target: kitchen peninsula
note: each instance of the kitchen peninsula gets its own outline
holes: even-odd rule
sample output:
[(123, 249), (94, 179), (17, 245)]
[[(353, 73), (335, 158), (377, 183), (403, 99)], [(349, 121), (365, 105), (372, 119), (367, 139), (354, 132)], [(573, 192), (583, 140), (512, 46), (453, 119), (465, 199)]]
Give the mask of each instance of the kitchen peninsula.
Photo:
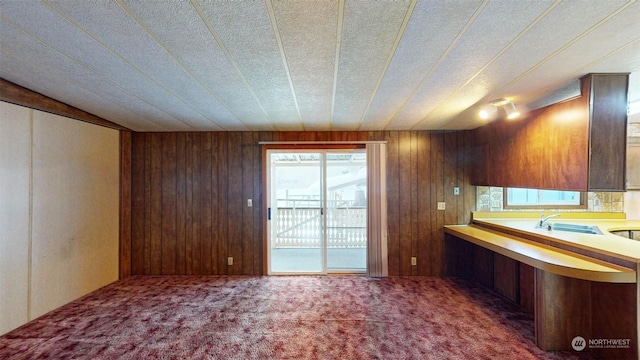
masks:
[[(640, 230), (640, 221), (627, 221), (623, 213), (577, 213), (567, 212), (545, 222), (543, 228), (535, 228), (541, 223), (540, 214), (532, 212), (496, 212), (490, 213), (474, 212), (470, 224), (445, 226), (447, 264), (449, 273), (455, 276), (470, 277), (495, 290), (534, 314), (536, 345), (545, 350), (575, 350), (574, 341), (577, 337), (585, 339), (586, 349), (603, 358), (638, 358), (638, 304), (640, 296), (638, 273), (640, 261), (640, 241), (628, 239), (612, 234), (621, 230), (633, 231)], [(587, 227), (595, 229), (594, 233), (588, 233), (550, 229), (550, 225), (560, 223), (575, 226), (581, 231)]]

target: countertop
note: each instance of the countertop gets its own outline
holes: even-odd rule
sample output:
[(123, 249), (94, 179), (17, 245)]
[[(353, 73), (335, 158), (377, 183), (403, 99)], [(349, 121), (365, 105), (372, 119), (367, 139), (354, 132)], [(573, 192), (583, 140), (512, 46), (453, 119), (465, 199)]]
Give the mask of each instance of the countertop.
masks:
[(501, 217), (500, 213), (474, 213), (472, 223), (479, 225), (537, 237), (551, 241), (569, 244), (581, 248), (639, 263), (640, 261), (640, 241), (625, 238), (612, 234), (611, 231), (628, 230), (640, 230), (640, 220), (627, 220), (618, 216), (610, 216), (603, 214), (599, 218), (596, 213), (583, 216), (588, 218), (580, 218), (580, 214), (562, 215), (549, 220), (549, 223), (565, 223), (597, 226), (603, 234), (588, 234), (554, 230), (540, 229), (534, 228), (539, 221), (540, 217), (528, 217), (524, 213), (522, 217), (511, 214)]

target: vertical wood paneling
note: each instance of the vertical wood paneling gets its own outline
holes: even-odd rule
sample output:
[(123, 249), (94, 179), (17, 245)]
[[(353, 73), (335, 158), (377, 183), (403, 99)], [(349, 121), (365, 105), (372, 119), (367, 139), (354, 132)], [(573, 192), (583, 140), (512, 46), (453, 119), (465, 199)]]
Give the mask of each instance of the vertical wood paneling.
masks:
[(162, 191), (161, 196), (161, 202), (162, 206), (161, 215), (161, 274), (176, 274), (176, 252), (177, 248), (176, 217), (176, 181), (177, 177), (176, 166), (176, 133), (167, 133), (161, 135), (162, 149), (161, 166), (162, 176), (161, 187)]
[[(416, 131), (410, 131), (410, 194), (411, 204), (410, 202), (411, 216), (410, 226), (411, 232), (411, 247), (410, 256), (413, 257), (417, 255), (418, 235), (419, 237), (418, 226), (419, 219), (418, 204), (418, 179), (419, 175), (418, 168), (418, 135)], [(418, 275), (418, 270), (417, 266), (411, 265), (411, 275)]]
[[(131, 265), (133, 274), (262, 274), (264, 269), (263, 234), (263, 187), (262, 151), (258, 141), (387, 141), (387, 185), (389, 229), (388, 246), (390, 275), (443, 275), (444, 223), (466, 223), (475, 204), (475, 187), (469, 185), (469, 151), (465, 146), (468, 134), (460, 132), (389, 131), (385, 132), (251, 132), (135, 133), (132, 137), (131, 202)], [(437, 201), (447, 201), (446, 211), (436, 210)], [(453, 186), (460, 186), (461, 196), (453, 197)], [(234, 266), (227, 266), (227, 256), (234, 256)], [(417, 256), (418, 266), (411, 266), (411, 256)], [(246, 207), (248, 198), (253, 199), (253, 208)]]
[(471, 185), (472, 174), (477, 171), (475, 165), (476, 159), (475, 146), (471, 140), (471, 131), (466, 131), (461, 134), (464, 140), (463, 142), (464, 146), (463, 150), (458, 150), (464, 152), (464, 169), (462, 182), (463, 188), (460, 190), (464, 197), (464, 201), (462, 207), (463, 217), (459, 223), (462, 224), (468, 224), (471, 220), (471, 209), (476, 210), (476, 187)]
[(431, 234), (429, 242), (430, 254), (429, 260), (430, 262), (430, 275), (441, 274), (443, 261), (442, 257), (444, 253), (444, 235), (443, 231), (444, 221), (444, 211), (437, 209), (437, 202), (444, 202), (444, 198), (443, 187), (444, 189), (443, 151), (444, 141), (442, 133), (431, 133), (431, 173), (427, 175), (430, 180), (431, 202), (432, 211), (431, 220)]
[(230, 180), (228, 174), (228, 166), (229, 162), (228, 157), (228, 133), (220, 133), (218, 139), (219, 142), (218, 147), (219, 152), (218, 161), (218, 170), (217, 168), (219, 194), (217, 212), (217, 216), (219, 219), (217, 231), (219, 241), (218, 248), (219, 259), (218, 264), (218, 274), (228, 274), (228, 268), (226, 259), (229, 254), (228, 223), (228, 216), (227, 209), (228, 199), (227, 184)]
[(518, 282), (519, 286), (518, 290), (519, 292), (518, 297), (520, 306), (528, 312), (532, 314), (534, 313), (535, 301), (535, 288), (534, 283), (535, 273), (535, 269), (531, 266), (521, 263), (519, 263), (518, 273), (519, 277), (519, 281)]
[(399, 185), (399, 165), (398, 132), (393, 131), (385, 132), (385, 141), (387, 141), (387, 195), (388, 227), (388, 259), (389, 275), (400, 275), (400, 203), (399, 198), (400, 194)]
[(192, 179), (192, 197), (193, 221), (191, 225), (192, 241), (192, 274), (197, 275), (202, 274), (201, 232), (202, 211), (201, 207), (202, 195), (203, 192), (201, 184), (201, 171), (202, 167), (201, 160), (202, 133), (196, 133), (193, 138), (192, 151), (192, 164), (193, 168)]
[(494, 288), (494, 255), (499, 255), (492, 251), (482, 247), (474, 245), (472, 254), (473, 264), (473, 275), (475, 279), (488, 288)]
[(453, 195), (453, 188), (458, 185), (458, 170), (459, 166), (458, 161), (458, 151), (454, 151), (457, 149), (457, 133), (453, 132), (443, 133), (443, 139), (444, 143), (443, 152), (443, 189), (444, 200), (449, 211), (444, 211), (444, 224), (456, 224), (457, 220), (457, 200), (458, 196)]
[(211, 203), (210, 201), (211, 224), (209, 233), (209, 237), (211, 244), (207, 249), (210, 251), (209, 256), (211, 263), (210, 274), (217, 274), (220, 266), (220, 262), (222, 261), (217, 244), (222, 240), (219, 235), (218, 229), (222, 220), (217, 214), (220, 204), (219, 200), (220, 194), (220, 190), (219, 177), (217, 176), (219, 164), (219, 150), (220, 142), (219, 138), (222, 133), (212, 133), (211, 146), (211, 168), (209, 173), (211, 184)]
[[(454, 185), (458, 187), (460, 194), (454, 197), (455, 213), (455, 220), (452, 224), (457, 224), (464, 223), (465, 215), (465, 195), (464, 191), (465, 187), (465, 157), (466, 153), (464, 145), (464, 132), (456, 132), (457, 144), (456, 149), (463, 149), (460, 151), (454, 151), (456, 158), (456, 181)], [(451, 149), (446, 149), (451, 153)]]
[(132, 177), (131, 150), (132, 134), (128, 131), (120, 131), (120, 229), (119, 242), (120, 246), (119, 255), (119, 278), (122, 279), (131, 276), (131, 248), (132, 244), (131, 239), (131, 233), (132, 229), (131, 222), (132, 201), (131, 194), (132, 185), (131, 182)]
[(143, 177), (144, 175), (144, 190), (145, 194), (144, 197), (145, 201), (144, 210), (144, 248), (145, 250), (143, 254), (144, 260), (144, 274), (151, 274), (151, 226), (152, 228), (151, 219), (151, 210), (152, 206), (151, 195), (151, 183), (152, 179), (151, 164), (151, 157), (153, 153), (151, 146), (151, 134), (146, 134), (144, 137), (145, 145), (144, 168)]
[(431, 143), (429, 133), (425, 132), (418, 132), (417, 153), (417, 189), (418, 193), (417, 198), (417, 219), (418, 223), (417, 244), (416, 254), (417, 258), (417, 275), (431, 275), (429, 258), (430, 254), (429, 244), (431, 237), (431, 223), (432, 209), (431, 192), (429, 179), (431, 172), (430, 168), (431, 150), (430, 145)]
[(299, 139), (305, 141), (317, 141), (316, 134), (315, 132), (304, 132), (299, 135)]
[(145, 134), (134, 133), (132, 136), (132, 158), (131, 181), (132, 207), (131, 212), (132, 220), (131, 229), (132, 255), (131, 259), (132, 275), (136, 275), (145, 274), (144, 267), (144, 255), (145, 225), (145, 179), (144, 175), (145, 165)]
[(186, 274), (186, 223), (186, 208), (187, 204), (186, 187), (186, 133), (177, 133), (176, 138), (176, 222), (176, 269), (175, 273), (183, 275)]
[(151, 177), (150, 181), (151, 201), (151, 207), (150, 211), (151, 220), (150, 239), (151, 247), (150, 256), (151, 266), (150, 273), (154, 275), (159, 275), (162, 271), (162, 190), (162, 138), (162, 134), (154, 133), (151, 136)]
[(212, 189), (211, 168), (212, 160), (211, 156), (212, 140), (212, 133), (202, 133), (202, 156), (201, 161), (202, 167), (199, 173), (200, 177), (200, 183), (202, 187), (200, 206), (201, 215), (200, 242), (201, 264), (201, 270), (202, 274), (207, 275), (213, 274), (211, 254), (212, 245), (211, 241), (212, 223)]
[(243, 168), (242, 157), (243, 154), (242, 133), (231, 132), (228, 138), (228, 156), (229, 160), (228, 189), (227, 215), (228, 233), (228, 256), (234, 257), (234, 265), (229, 267), (229, 274), (242, 274), (243, 245), (243, 201), (242, 197), (243, 183), (242, 172)]
[(249, 208), (247, 205), (247, 199), (254, 199), (253, 189), (254, 181), (254, 163), (253, 159), (255, 143), (252, 132), (246, 132), (242, 134), (242, 152), (241, 156), (242, 172), (242, 195), (240, 201), (242, 208), (242, 260), (240, 269), (242, 274), (253, 274), (253, 235), (254, 231), (253, 224), (254, 220), (253, 213), (253, 207)]
[(185, 146), (185, 195), (186, 199), (185, 218), (185, 274), (192, 275), (194, 268), (193, 262), (194, 250), (193, 241), (194, 243), (193, 228), (194, 211), (193, 202), (193, 176), (194, 168), (193, 155), (192, 148), (193, 150), (194, 133), (186, 133)]
[(519, 290), (518, 286), (519, 280), (519, 275), (518, 271), (519, 267), (519, 262), (505, 256), (496, 253), (494, 256), (494, 272), (493, 276), (494, 280), (494, 289), (499, 293), (503, 295), (512, 301), (517, 303)]
[[(253, 216), (254, 220), (253, 225), (253, 232), (254, 236), (253, 247), (253, 275), (258, 275), (263, 273), (264, 264), (263, 261), (263, 227), (266, 217), (264, 202), (264, 192), (262, 188), (263, 180), (266, 170), (262, 166), (262, 149), (258, 146), (254, 146), (254, 160), (253, 164), (255, 170), (253, 186), (254, 196), (253, 204), (254, 208)], [(273, 133), (269, 132), (257, 132), (253, 134), (257, 142), (262, 141), (273, 141)]]
[(400, 190), (399, 195), (399, 268), (400, 274), (407, 275), (411, 275), (411, 271), (412, 237), (412, 228), (411, 223), (413, 218), (411, 205), (412, 201), (411, 172), (412, 174), (411, 161), (411, 133), (408, 131), (400, 131), (398, 134), (398, 173), (404, 175), (399, 177), (398, 185)]

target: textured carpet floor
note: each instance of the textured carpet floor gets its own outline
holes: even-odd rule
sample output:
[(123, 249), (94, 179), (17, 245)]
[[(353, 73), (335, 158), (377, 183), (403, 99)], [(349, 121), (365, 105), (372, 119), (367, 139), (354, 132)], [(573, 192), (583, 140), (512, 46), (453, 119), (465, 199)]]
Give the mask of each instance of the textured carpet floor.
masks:
[(394, 277), (379, 279), (353, 276), (283, 277), (133, 277), (112, 284), (58, 309), (0, 337), (0, 359), (348, 359), (577, 359), (577, 353), (544, 353), (533, 344), (533, 318), (493, 293), (462, 280), (427, 277)]

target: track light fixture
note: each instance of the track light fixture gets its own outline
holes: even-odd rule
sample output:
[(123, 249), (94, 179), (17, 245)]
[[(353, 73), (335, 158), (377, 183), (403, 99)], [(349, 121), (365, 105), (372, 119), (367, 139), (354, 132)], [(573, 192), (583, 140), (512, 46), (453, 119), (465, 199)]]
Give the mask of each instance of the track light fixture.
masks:
[(513, 119), (517, 118), (520, 114), (516, 107), (512, 102), (507, 99), (503, 98), (499, 98), (492, 101), (488, 104), (482, 107), (482, 108), (479, 112), (479, 117), (482, 119), (489, 119), (494, 117), (497, 113), (499, 108), (502, 108), (506, 115), (507, 119)]
[(513, 119), (517, 118), (520, 114), (516, 107), (514, 103), (509, 102), (509, 103), (503, 106), (503, 110), (504, 110), (507, 117), (507, 119)]
[(496, 115), (497, 111), (496, 107), (490, 104), (488, 104), (483, 106), (479, 112), (479, 117), (484, 120), (492, 118)]

